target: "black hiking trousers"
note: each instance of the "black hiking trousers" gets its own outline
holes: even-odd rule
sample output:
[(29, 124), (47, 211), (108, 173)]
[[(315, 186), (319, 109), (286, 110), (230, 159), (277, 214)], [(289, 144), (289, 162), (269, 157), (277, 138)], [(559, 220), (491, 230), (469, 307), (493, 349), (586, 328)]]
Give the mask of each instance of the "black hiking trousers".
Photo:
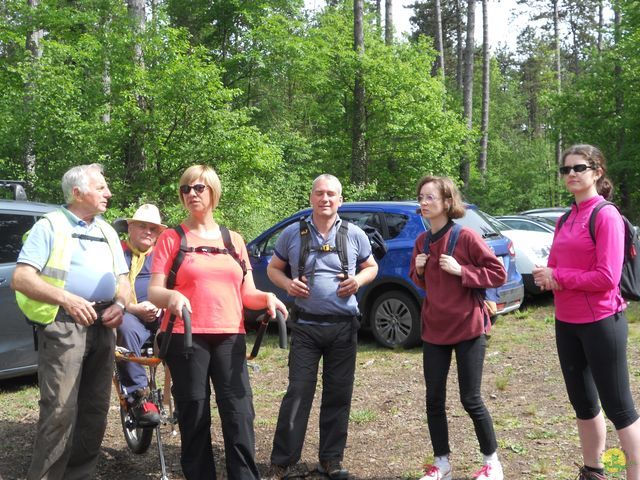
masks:
[(271, 463), (283, 466), (293, 465), (300, 460), (308, 422), (316, 387), (320, 359), (323, 359), (322, 381), (323, 385), (319, 424), (320, 435), (319, 450), (319, 461), (335, 459), (342, 461), (346, 444), (350, 409), (354, 382), (357, 345), (357, 337), (351, 322), (340, 322), (329, 325), (312, 325), (297, 323), (293, 329), (289, 357), (289, 385), (280, 408), (271, 457)]

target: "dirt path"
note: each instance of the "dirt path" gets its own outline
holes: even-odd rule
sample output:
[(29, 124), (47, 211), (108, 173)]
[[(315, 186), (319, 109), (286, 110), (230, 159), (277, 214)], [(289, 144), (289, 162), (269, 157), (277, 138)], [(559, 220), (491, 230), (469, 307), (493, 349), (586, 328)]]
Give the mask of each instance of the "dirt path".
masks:
[[(483, 387), (484, 398), (494, 418), (506, 479), (574, 479), (576, 474), (573, 463), (580, 460), (573, 414), (568, 404), (555, 353), (551, 303), (544, 300), (525, 313), (503, 317), (495, 328), (488, 348)], [(420, 477), (422, 464), (429, 459), (431, 448), (426, 423), (421, 349), (394, 351), (379, 348), (365, 336), (360, 343), (348, 446), (344, 462), (356, 479), (416, 479)], [(32, 381), (0, 382), (0, 479), (23, 479), (28, 465), (37, 413), (37, 389)], [(266, 472), (279, 404), (286, 387), (286, 352), (277, 350), (273, 336), (261, 352), (251, 379), (255, 398), (257, 457), (262, 471)], [(141, 456), (131, 454), (127, 449), (120, 428), (118, 410), (114, 400), (97, 478), (129, 480), (159, 478), (158, 455), (154, 449)], [(455, 367), (451, 368), (448, 395), (448, 410), (455, 480), (470, 479), (480, 465), (480, 456), (472, 424), (459, 402)], [(640, 323), (634, 323), (630, 328), (629, 356), (631, 363), (631, 381), (636, 402), (640, 407)], [(301, 467), (313, 469), (317, 458), (317, 396), (309, 426)], [(171, 479), (182, 479), (179, 463), (179, 436), (172, 436), (168, 427), (164, 429), (165, 452)], [(216, 458), (222, 458), (220, 425), (214, 408), (213, 436)], [(615, 435), (609, 431), (608, 447), (617, 446)], [(227, 478), (219, 464), (218, 478)]]

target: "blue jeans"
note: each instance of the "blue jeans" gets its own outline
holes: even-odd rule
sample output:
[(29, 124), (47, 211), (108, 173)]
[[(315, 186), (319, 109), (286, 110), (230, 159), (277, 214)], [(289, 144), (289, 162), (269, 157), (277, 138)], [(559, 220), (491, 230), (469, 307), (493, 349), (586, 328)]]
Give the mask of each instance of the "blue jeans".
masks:
[[(158, 326), (158, 322), (144, 323), (131, 313), (126, 312), (123, 317), (123, 321), (117, 330), (117, 345), (121, 346), (126, 348), (137, 356), (141, 356), (141, 347), (154, 333)], [(131, 362), (116, 362), (121, 383), (125, 388), (128, 395), (139, 389), (147, 387), (148, 381), (144, 366)]]

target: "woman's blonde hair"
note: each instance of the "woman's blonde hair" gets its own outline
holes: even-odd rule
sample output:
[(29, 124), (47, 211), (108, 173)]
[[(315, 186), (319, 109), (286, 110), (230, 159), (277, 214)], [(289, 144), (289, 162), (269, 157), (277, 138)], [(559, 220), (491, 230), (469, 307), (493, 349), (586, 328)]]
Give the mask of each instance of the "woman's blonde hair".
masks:
[(448, 177), (434, 176), (424, 176), (417, 184), (416, 196), (420, 195), (420, 191), (425, 184), (433, 183), (437, 186), (440, 195), (443, 200), (449, 200), (449, 207), (447, 211), (447, 216), (452, 219), (455, 219), (464, 217), (466, 210), (459, 190), (452, 180)]
[[(206, 165), (194, 165), (187, 168), (182, 175), (179, 181), (179, 187), (183, 185), (191, 185), (197, 180), (202, 179), (203, 183), (211, 190), (212, 200), (212, 208), (215, 209), (219, 202), (222, 192), (221, 182), (217, 174), (213, 168)], [(178, 191), (181, 204), (186, 207), (185, 203), (184, 196), (180, 191)]]

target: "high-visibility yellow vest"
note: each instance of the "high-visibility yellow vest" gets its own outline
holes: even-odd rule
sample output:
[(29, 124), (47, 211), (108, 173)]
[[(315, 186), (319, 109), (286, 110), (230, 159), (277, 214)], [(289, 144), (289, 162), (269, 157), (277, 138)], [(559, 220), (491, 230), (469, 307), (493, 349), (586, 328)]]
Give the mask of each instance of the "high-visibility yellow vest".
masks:
[[(45, 214), (43, 218), (51, 222), (53, 233), (53, 246), (46, 264), (40, 272), (40, 278), (53, 286), (63, 289), (69, 272), (73, 250), (72, 245), (72, 228), (66, 215), (61, 209)], [(16, 298), (18, 306), (29, 320), (39, 324), (46, 325), (53, 322), (59, 310), (59, 306), (32, 299), (16, 290)], [(95, 218), (97, 224), (106, 240), (112, 254), (114, 273), (117, 278), (116, 265), (116, 252), (121, 248), (118, 237), (108, 224), (100, 218)]]

